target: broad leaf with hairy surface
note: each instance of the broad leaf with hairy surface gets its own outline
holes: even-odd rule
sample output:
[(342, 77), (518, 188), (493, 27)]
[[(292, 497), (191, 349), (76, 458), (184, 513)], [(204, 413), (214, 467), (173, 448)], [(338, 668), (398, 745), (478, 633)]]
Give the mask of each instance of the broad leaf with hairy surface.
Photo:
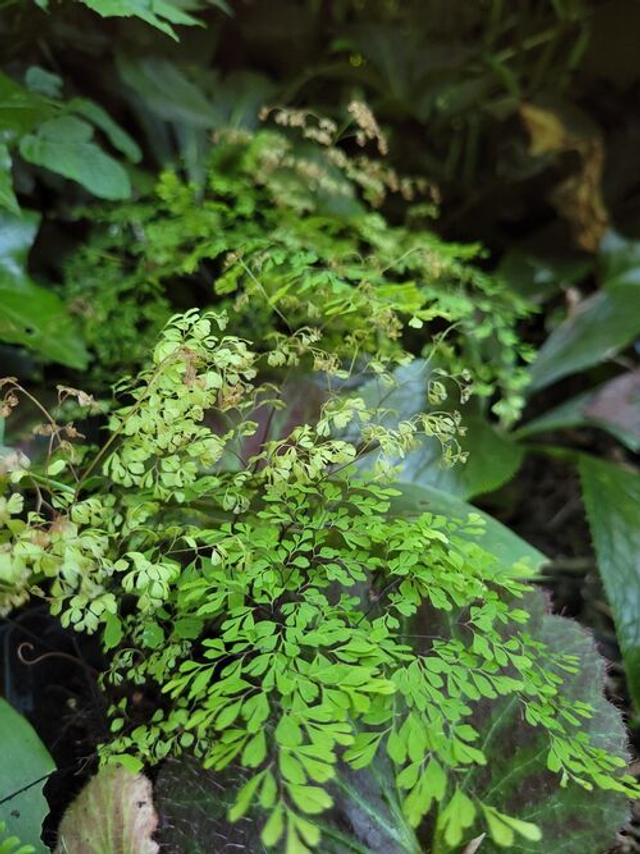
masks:
[(58, 831), (58, 843), (54, 854), (158, 854), (159, 846), (152, 838), (157, 825), (157, 816), (154, 808), (151, 783), (144, 775), (131, 773), (122, 767), (112, 765), (102, 768), (96, 776), (89, 781), (64, 815)]

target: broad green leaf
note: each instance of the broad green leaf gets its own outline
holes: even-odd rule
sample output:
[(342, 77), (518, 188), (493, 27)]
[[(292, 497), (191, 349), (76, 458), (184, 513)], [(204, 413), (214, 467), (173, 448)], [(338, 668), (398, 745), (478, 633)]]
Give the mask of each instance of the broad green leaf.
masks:
[(28, 256), (37, 233), (41, 217), (33, 211), (25, 211), (22, 216), (14, 216), (4, 213), (0, 213), (0, 288), (22, 290), (28, 287), (30, 283), (26, 269)]
[(640, 333), (640, 313), (637, 309), (640, 291), (637, 284), (614, 284), (585, 300), (549, 337), (541, 349), (531, 371), (530, 392), (536, 392), (564, 377), (591, 367), (612, 356), (631, 343)]
[(577, 427), (597, 427), (607, 431), (634, 452), (640, 452), (640, 369), (623, 374), (562, 404), (549, 412), (527, 423), (514, 434), (515, 438), (520, 439), (545, 432)]
[(582, 454), (578, 462), (584, 500), (601, 577), (614, 617), (618, 639), (622, 652), (631, 692), (636, 704), (640, 708), (640, 582), (640, 473), (623, 469), (617, 465)]
[(73, 116), (63, 116), (45, 122), (38, 127), (37, 131), (24, 137), (20, 143), (20, 152), (23, 158), (34, 165), (43, 167), (79, 183), (92, 194), (101, 198), (112, 200), (128, 198), (131, 190), (128, 174), (119, 163), (100, 149), (93, 139), (93, 129), (89, 124)]
[(142, 155), (141, 149), (132, 137), (118, 125), (104, 109), (91, 100), (83, 98), (75, 98), (68, 102), (66, 106), (69, 111), (77, 113), (90, 121), (97, 127), (104, 132), (111, 144), (132, 162), (136, 163), (140, 162)]
[(380, 757), (368, 768), (358, 771), (342, 766), (332, 788), (334, 795), (334, 805), (328, 821), (319, 821), (323, 834), (322, 850), (328, 854), (403, 854), (419, 854), (423, 849), (402, 810), (401, 798), (394, 780), (391, 764)]
[(10, 143), (25, 133), (27, 133), (40, 123), (52, 117), (55, 113), (56, 109), (55, 105), (17, 83), (5, 74), (0, 73), (0, 126), (5, 134), (4, 141)]
[(42, 358), (80, 369), (86, 367), (88, 356), (73, 322), (59, 298), (52, 292), (33, 283), (26, 270), (27, 258), (38, 228), (39, 218), (31, 212), (25, 211), (21, 217), (0, 213), (0, 340), (9, 343), (24, 345), (39, 353)]
[(0, 697), (0, 799), (1, 803), (0, 814), (6, 825), (9, 835), (16, 835), (23, 844), (33, 845), (39, 854), (46, 850), (40, 838), (43, 821), (49, 813), (49, 808), (43, 793), (43, 788), (49, 776), (55, 769), (55, 763), (33, 728), (10, 704)]
[[(400, 468), (400, 481), (433, 487), (464, 499), (495, 490), (513, 477), (520, 466), (523, 450), (506, 435), (490, 424), (485, 417), (469, 403), (461, 411), (466, 434), (459, 439), (462, 450), (468, 453), (467, 462), (445, 467), (442, 463), (442, 447), (436, 438), (421, 438), (419, 447), (408, 452), (403, 459), (395, 459), (391, 461)], [(409, 418), (421, 411), (456, 407), (447, 401), (442, 405), (429, 405), (427, 398), (427, 386), (433, 375), (425, 361), (415, 360), (408, 366), (398, 369), (394, 375), (395, 384), (389, 387), (379, 379), (372, 379), (358, 390), (370, 408), (389, 410), (389, 414), (380, 416), (379, 420), (384, 426), (393, 427), (400, 420)], [(455, 386), (451, 396), (456, 397)]]
[(55, 854), (158, 854), (160, 848), (153, 838), (158, 822), (158, 817), (154, 808), (151, 782), (143, 775), (130, 772), (121, 766), (109, 765), (100, 770), (85, 786), (66, 812), (60, 824)]
[[(603, 854), (615, 840), (616, 833), (628, 817), (628, 803), (625, 796), (615, 792), (598, 790), (589, 792), (574, 784), (560, 787), (558, 775), (547, 768), (549, 741), (543, 729), (531, 727), (524, 722), (520, 703), (514, 698), (506, 698), (480, 709), (474, 725), (482, 732), (479, 745), (488, 757), (486, 766), (472, 768), (460, 782), (466, 791), (505, 815), (537, 826), (542, 834), (539, 842), (535, 830), (520, 827), (509, 849), (517, 854)], [(626, 759), (626, 731), (620, 712), (603, 697), (605, 663), (587, 632), (575, 621), (547, 614), (543, 593), (529, 595), (525, 607), (533, 615), (528, 625), (533, 636), (546, 642), (552, 648), (578, 657), (577, 672), (573, 674), (561, 673), (563, 681), (562, 694), (572, 701), (582, 701), (593, 706), (593, 717), (582, 719), (580, 731), (586, 733), (593, 744), (622, 759)], [(504, 850), (487, 837), (480, 850), (495, 854)], [(518, 830), (512, 822), (511, 829)]]
[(27, 70), (25, 76), (25, 84), (30, 91), (48, 98), (57, 99), (62, 96), (63, 81), (61, 77), (46, 70), (38, 66), (30, 66)]
[(11, 168), (12, 162), (10, 154), (6, 145), (0, 143), (0, 208), (8, 209), (13, 214), (19, 215), (20, 210), (13, 188), (13, 181)]
[(428, 512), (445, 516), (449, 518), (466, 520), (470, 514), (476, 514), (484, 520), (485, 530), (479, 541), (483, 548), (495, 555), (504, 566), (510, 566), (524, 559), (532, 569), (537, 569), (547, 562), (547, 557), (488, 514), (459, 498), (432, 487), (427, 487), (405, 484), (395, 484), (403, 495), (392, 500), (392, 512), (408, 516), (413, 516)]

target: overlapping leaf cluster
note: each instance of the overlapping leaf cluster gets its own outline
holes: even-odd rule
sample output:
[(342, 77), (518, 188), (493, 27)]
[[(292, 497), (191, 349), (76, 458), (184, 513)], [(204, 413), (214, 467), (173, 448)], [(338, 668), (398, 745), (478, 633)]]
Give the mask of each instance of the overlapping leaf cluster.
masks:
[[(108, 682), (158, 686), (161, 699), (150, 719), (140, 719), (135, 702), (123, 699), (112, 707), (114, 739), (103, 755), (133, 764), (190, 751), (211, 769), (242, 768), (250, 775), (235, 796), (230, 816), (235, 821), (251, 810), (261, 822), (263, 843), (301, 854), (322, 843), (317, 817), (332, 806), (331, 784), (341, 763), (363, 769), (383, 754), (392, 762), (407, 818), (417, 828), (439, 804), (435, 835), (446, 848), (458, 846), (476, 819), (483, 819), (497, 845), (519, 833), (536, 840), (537, 828), (500, 812), (465, 787), (463, 771), (486, 762), (473, 721), (478, 704), (515, 697), (528, 724), (546, 731), (549, 767), (567, 782), (633, 792), (633, 779), (617, 771), (625, 761), (590, 742), (580, 723), (592, 714), (588, 704), (562, 696), (562, 673), (575, 671), (575, 659), (553, 650), (527, 632), (528, 612), (517, 604), (525, 592), (526, 566), (504, 567), (478, 544), (479, 518), (457, 523), (427, 513), (411, 521), (393, 515), (390, 503), (396, 492), (382, 481), (358, 476), (354, 464), (361, 455), (385, 449), (401, 455), (417, 438), (419, 425), (370, 434), (362, 401), (329, 400), (316, 424), (299, 426), (283, 439), (261, 441), (257, 452), (228, 469), (223, 454), (242, 456), (245, 438), (258, 430), (250, 415), (270, 389), (254, 385), (261, 358), (243, 340), (224, 334), (225, 317), (192, 312), (172, 318), (155, 349), (153, 363), (127, 389), (128, 403), (112, 415), (108, 442), (92, 457), (69, 444), (69, 429), (49, 421), (54, 451), (42, 473), (17, 457), (7, 478), (15, 490), (3, 506), (3, 578), (11, 580), (4, 606), (42, 588), (66, 625), (100, 633), (114, 660)], [(335, 437), (346, 419), (359, 429), (358, 443)], [(37, 508), (20, 520), (21, 496), (36, 490)], [(22, 387), (10, 379), (4, 406), (12, 410)]]
[[(345, 140), (332, 121), (293, 111), (276, 111), (276, 120), (285, 130), (221, 134), (209, 157), (206, 189), (185, 185), (174, 172), (164, 174), (150, 199), (91, 214), (103, 224), (68, 263), (65, 294), (71, 309), (82, 321), (86, 341), (96, 356), (96, 370), (103, 379), (116, 371), (138, 367), (170, 311), (175, 292), (190, 294), (191, 303), (232, 307), (233, 329), (271, 351), (271, 367), (297, 365), (301, 350), (311, 355), (314, 369), (369, 362), (375, 369), (404, 359), (407, 348), (431, 351), (433, 338), (440, 335), (439, 357), (450, 371), (472, 370), (479, 394), (503, 393), (496, 411), (508, 421), (520, 408), (524, 373), (518, 361), (529, 354), (514, 331), (517, 320), (527, 312), (526, 303), (470, 262), (479, 256), (479, 247), (444, 242), (424, 227), (424, 215), (434, 207), (419, 198), (421, 185), (398, 176), (381, 162), (345, 149)], [(412, 201), (405, 226), (392, 226), (375, 208), (388, 193), (396, 191)], [(372, 145), (380, 132), (364, 105), (353, 103), (350, 127), (359, 143)], [(102, 334), (107, 324), (112, 334)]]

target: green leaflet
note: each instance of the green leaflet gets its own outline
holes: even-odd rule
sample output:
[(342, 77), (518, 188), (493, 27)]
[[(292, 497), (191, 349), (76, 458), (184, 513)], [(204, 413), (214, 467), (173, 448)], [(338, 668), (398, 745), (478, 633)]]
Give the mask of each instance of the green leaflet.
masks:
[(615, 283), (585, 300), (550, 336), (541, 349), (531, 370), (529, 392), (536, 392), (564, 377), (593, 366), (630, 344), (640, 332), (640, 314), (635, 310), (640, 294), (637, 284)]
[(159, 847), (152, 837), (159, 821), (153, 805), (152, 787), (150, 781), (142, 775), (133, 773), (120, 766), (110, 765), (103, 768), (85, 786), (63, 816), (58, 832), (58, 843), (54, 854), (158, 854)]
[(407, 516), (416, 516), (425, 512), (443, 515), (451, 519), (465, 520), (472, 514), (481, 519), (485, 529), (480, 541), (483, 547), (496, 556), (503, 566), (507, 567), (524, 560), (530, 568), (539, 569), (547, 560), (546, 556), (518, 536), (508, 528), (488, 514), (459, 498), (432, 487), (409, 484), (399, 484), (398, 488), (403, 495), (392, 500), (392, 512)]
[(93, 129), (89, 124), (73, 116), (62, 116), (45, 122), (38, 127), (36, 132), (23, 137), (20, 142), (20, 152), (23, 158), (34, 165), (47, 168), (54, 172), (79, 183), (94, 195), (108, 200), (124, 199), (130, 195), (131, 189), (128, 174), (118, 162), (99, 148), (93, 140)]
[[(236, 823), (229, 823), (226, 812), (233, 801), (233, 794), (245, 779), (241, 771), (214, 772), (204, 770), (198, 762), (189, 757), (167, 761), (160, 772), (155, 788), (156, 804), (164, 820), (157, 836), (162, 848), (170, 854), (209, 854), (214, 839), (221, 848), (243, 847), (253, 854), (265, 854), (269, 851), (260, 840), (259, 828), (264, 824), (259, 815), (252, 815)], [(315, 821), (322, 833), (321, 851), (325, 854), (419, 854), (422, 850), (414, 832), (402, 814), (399, 797), (388, 762), (378, 760), (371, 769), (355, 772), (343, 767), (331, 789), (334, 807)]]
[(59, 298), (51, 291), (37, 285), (31, 280), (26, 269), (27, 257), (36, 234), (39, 220), (35, 214), (25, 211), (20, 217), (9, 214), (0, 214), (0, 340), (29, 347), (45, 359), (80, 369), (86, 367), (88, 356), (73, 322)]
[(30, 845), (23, 845), (16, 836), (6, 836), (7, 832), (6, 824), (2, 821), (0, 821), (0, 854), (34, 854), (35, 848)]
[[(485, 719), (476, 723), (482, 734), (482, 745), (488, 760), (485, 767), (471, 769), (464, 781), (465, 791), (478, 797), (507, 814), (538, 825), (542, 832), (542, 840), (538, 842), (516, 835), (514, 844), (508, 850), (522, 854), (602, 854), (614, 841), (616, 831), (628, 817), (628, 803), (624, 795), (610, 791), (589, 792), (576, 785), (559, 787), (557, 775), (547, 769), (548, 739), (541, 730), (525, 725), (519, 703), (510, 698), (493, 704)], [(580, 720), (580, 730), (586, 733), (592, 742), (623, 762), (627, 759), (625, 729), (620, 712), (602, 696), (606, 663), (598, 653), (592, 639), (584, 629), (572, 620), (546, 614), (542, 593), (528, 596), (527, 607), (533, 616), (528, 626), (553, 649), (577, 656), (577, 673), (563, 673), (563, 695), (572, 700), (591, 704), (594, 717)], [(488, 838), (480, 849), (497, 854), (501, 849)]]
[(622, 651), (630, 689), (636, 705), (640, 705), (640, 622), (637, 617), (640, 610), (640, 527), (638, 523), (640, 503), (640, 476), (637, 472), (624, 469), (617, 465), (585, 455), (580, 455), (578, 464), (582, 485), (583, 495), (600, 572), (608, 599), (613, 611), (618, 640)]
[[(520, 465), (523, 455), (522, 448), (494, 426), (471, 403), (461, 407), (462, 425), (468, 431), (459, 440), (462, 453), (468, 455), (467, 461), (444, 466), (442, 448), (436, 437), (424, 437), (417, 448), (406, 453), (404, 457), (392, 461), (400, 467), (400, 481), (430, 487), (463, 499), (467, 499), (497, 489), (514, 476)], [(425, 360), (415, 360), (409, 365), (398, 369), (394, 375), (394, 384), (390, 387), (377, 378), (368, 381), (357, 391), (369, 407), (389, 411), (380, 416), (379, 423), (388, 426), (409, 418), (422, 410), (429, 411), (455, 408), (459, 393), (452, 382), (436, 375)], [(436, 381), (455, 401), (446, 400), (441, 403), (428, 403), (428, 390)]]
[(42, 823), (50, 810), (42, 791), (49, 775), (55, 770), (55, 765), (49, 753), (28, 721), (4, 700), (0, 698), (0, 788), (0, 812), (8, 833), (18, 837), (23, 844), (33, 845), (38, 854), (46, 850), (40, 839)]

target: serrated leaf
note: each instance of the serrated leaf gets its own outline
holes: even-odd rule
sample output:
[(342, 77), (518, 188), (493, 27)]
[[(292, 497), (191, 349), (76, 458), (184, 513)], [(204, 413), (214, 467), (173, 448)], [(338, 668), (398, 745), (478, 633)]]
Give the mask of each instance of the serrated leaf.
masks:
[(103, 768), (85, 786), (64, 815), (58, 831), (58, 840), (55, 854), (158, 854), (160, 848), (152, 838), (159, 821), (153, 805), (153, 795), (150, 781), (144, 775), (132, 773), (121, 766), (110, 765)]
[(35, 133), (24, 136), (20, 142), (20, 152), (23, 158), (34, 165), (44, 167), (66, 178), (76, 181), (97, 197), (110, 200), (128, 199), (131, 189), (128, 174), (118, 162), (103, 151), (93, 140), (93, 129), (88, 123), (73, 116), (62, 116), (45, 122), (38, 127)]
[(614, 355), (633, 341), (640, 333), (640, 314), (635, 308), (640, 297), (638, 284), (613, 284), (613, 285), (584, 300), (579, 306), (547, 339), (531, 369), (529, 392), (536, 392), (567, 376), (593, 366)]
[(636, 705), (640, 708), (640, 622), (637, 617), (640, 612), (640, 473), (623, 469), (618, 465), (584, 455), (579, 458), (579, 468), (584, 500), (601, 577), (615, 620), (617, 638), (621, 648), (630, 689)]
[(2, 818), (5, 822), (8, 835), (18, 837), (22, 843), (32, 845), (39, 854), (46, 851), (40, 837), (43, 822), (50, 811), (43, 790), (49, 776), (56, 768), (54, 761), (34, 730), (25, 718), (4, 700), (0, 698), (0, 789), (0, 800), (2, 804)]

